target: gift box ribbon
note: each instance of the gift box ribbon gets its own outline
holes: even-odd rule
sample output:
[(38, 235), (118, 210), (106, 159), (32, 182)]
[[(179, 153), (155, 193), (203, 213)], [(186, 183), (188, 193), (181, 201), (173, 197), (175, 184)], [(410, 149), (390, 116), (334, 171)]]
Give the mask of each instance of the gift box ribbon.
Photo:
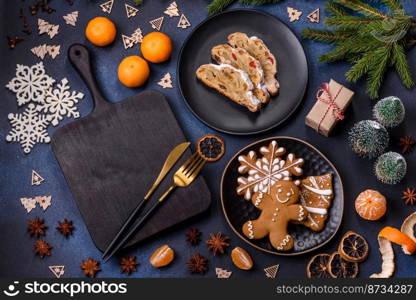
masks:
[(328, 104), (328, 105), (327, 109), (320, 120), (319, 124), (318, 125), (318, 131), (319, 133), (320, 129), (322, 123), (326, 117), (328, 113), (332, 112), (333, 116), (338, 122), (338, 120), (342, 120), (344, 119), (344, 115), (343, 115), (341, 110), (336, 103), (336, 101), (343, 88), (343, 86), (342, 85), (333, 98), (331, 94), (330, 95), (329, 88), (329, 84), (325, 82), (322, 83), (322, 88), (320, 88), (317, 92), (317, 97), (316, 95), (317, 100), (325, 103)]

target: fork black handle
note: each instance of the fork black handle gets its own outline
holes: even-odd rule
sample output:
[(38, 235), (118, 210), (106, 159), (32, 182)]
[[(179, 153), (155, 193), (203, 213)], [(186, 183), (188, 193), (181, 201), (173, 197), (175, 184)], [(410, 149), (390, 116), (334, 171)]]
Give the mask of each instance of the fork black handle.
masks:
[[(161, 201), (156, 201), (140, 220), (132, 226), (132, 227), (129, 231), (125, 232), (124, 228), (127, 228), (127, 223), (130, 223), (135, 218), (139, 211), (145, 201), (142, 201), (131, 215), (126, 223), (122, 228), (117, 235), (110, 244), (105, 251), (102, 257), (105, 263), (123, 246), (136, 231), (148, 218), (161, 204)], [(121, 237), (121, 239), (118, 243), (118, 241)], [(123, 232), (125, 234), (123, 237)]]

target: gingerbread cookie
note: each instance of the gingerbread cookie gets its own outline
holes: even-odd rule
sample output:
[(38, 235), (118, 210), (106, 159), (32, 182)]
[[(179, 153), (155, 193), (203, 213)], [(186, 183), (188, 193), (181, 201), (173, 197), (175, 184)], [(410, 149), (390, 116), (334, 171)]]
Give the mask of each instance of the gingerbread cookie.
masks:
[(252, 198), (252, 194), (257, 192), (270, 193), (272, 187), (277, 181), (284, 180), (292, 180), (292, 175), (299, 176), (304, 172), (301, 167), (305, 161), (301, 158), (296, 158), (294, 154), (290, 153), (285, 158), (286, 150), (284, 147), (279, 147), (276, 141), (274, 140), (266, 147), (264, 146), (260, 148), (261, 158), (257, 158), (257, 154), (255, 151), (251, 151), (246, 155), (240, 155), (237, 160), (241, 163), (238, 169), (238, 173), (246, 175), (246, 177), (241, 176), (238, 179), (237, 195), (244, 195), (245, 200), (249, 200)]
[(308, 212), (301, 205), (295, 204), (299, 201), (300, 193), (298, 186), (295, 182), (287, 180), (282, 180), (276, 182), (271, 188), (270, 195), (263, 192), (258, 192), (254, 194), (251, 200), (254, 205), (262, 212), (257, 220), (251, 220), (245, 223), (242, 228), (244, 235), (251, 239), (261, 239), (268, 236), (273, 247), (280, 251), (287, 251), (293, 248), (294, 244), (293, 238), (288, 234), (287, 229), (288, 223), (292, 221), (302, 222), (308, 216)]
[(332, 204), (332, 202), (334, 195), (332, 183), (332, 174), (326, 174), (321, 176), (310, 176), (301, 181), (301, 203), (308, 212), (309, 214), (307, 218), (300, 223), (313, 230), (319, 232), (325, 227), (328, 216), (328, 210)]

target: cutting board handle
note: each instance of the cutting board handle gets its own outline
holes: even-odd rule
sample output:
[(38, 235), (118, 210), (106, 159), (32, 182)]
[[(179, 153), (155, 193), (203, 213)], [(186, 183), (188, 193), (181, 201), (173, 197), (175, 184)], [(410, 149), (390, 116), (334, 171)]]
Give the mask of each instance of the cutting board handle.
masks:
[(102, 108), (109, 103), (102, 94), (92, 73), (91, 67), (90, 54), (88, 49), (86, 46), (79, 44), (73, 44), (68, 51), (69, 60), (81, 76), (88, 87), (93, 97), (94, 103), (94, 110)]

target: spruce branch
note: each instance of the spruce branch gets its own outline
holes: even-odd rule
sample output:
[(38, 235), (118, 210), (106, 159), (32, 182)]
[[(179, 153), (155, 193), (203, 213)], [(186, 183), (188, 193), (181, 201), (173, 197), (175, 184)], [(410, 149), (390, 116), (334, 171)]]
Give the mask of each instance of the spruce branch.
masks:
[[(398, 74), (404, 86), (408, 88), (416, 86), (406, 57), (407, 51), (416, 45), (416, 20), (407, 14), (402, 8), (399, 0), (330, 0), (326, 6), (332, 15), (325, 20), (325, 24), (333, 28), (331, 30), (307, 29), (303, 30), (303, 36), (316, 41), (335, 45), (334, 49), (320, 56), (320, 62), (348, 61), (352, 65), (349, 71), (345, 74), (348, 81), (355, 82), (362, 78), (367, 78), (367, 92), (371, 98), (377, 97), (385, 75), (388, 68), (394, 68)], [(369, 4), (379, 2), (389, 10), (385, 13)]]
[(223, 10), (228, 6), (232, 4), (236, 0), (213, 0), (209, 5), (207, 9), (209, 14), (215, 14), (222, 11)]

